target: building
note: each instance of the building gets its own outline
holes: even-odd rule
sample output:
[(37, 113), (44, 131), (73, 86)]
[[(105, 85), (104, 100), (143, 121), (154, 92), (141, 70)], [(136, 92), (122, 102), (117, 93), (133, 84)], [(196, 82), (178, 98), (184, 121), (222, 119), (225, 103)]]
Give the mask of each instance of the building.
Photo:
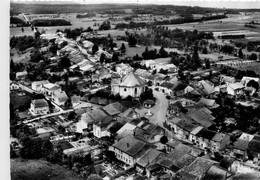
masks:
[(130, 72), (121, 79), (121, 82), (119, 77), (116, 81), (114, 81), (112, 79), (111, 86), (112, 92), (114, 95), (119, 94), (122, 98), (126, 98), (127, 96), (131, 96), (135, 98), (136, 98), (140, 97), (141, 93), (145, 91), (145, 82), (138, 77), (137, 75), (132, 72)]
[(27, 71), (23, 71), (21, 72), (17, 72), (16, 75), (16, 79), (18, 80), (22, 80), (26, 78), (28, 74)]
[(121, 64), (117, 64), (115, 68), (116, 72), (121, 76), (124, 76), (132, 71), (133, 69), (130, 65), (122, 63)]
[(124, 162), (126, 164), (130, 167), (132, 167), (136, 164), (137, 160), (145, 154), (151, 147), (152, 146), (140, 140), (134, 138), (133, 136), (129, 135), (121, 139), (117, 142), (111, 146), (110, 145), (109, 150), (114, 152), (117, 159)]
[(251, 80), (255, 81), (256, 82), (260, 85), (260, 79), (259, 78), (251, 77), (244, 76), (241, 80), (241, 82), (239, 82), (245, 86), (247, 86), (247, 83)]
[(54, 91), (53, 96), (52, 98), (55, 103), (60, 106), (64, 106), (66, 102), (68, 99), (68, 97), (65, 91)]
[(31, 87), (32, 89), (38, 92), (42, 90), (40, 89), (42, 89), (44, 84), (48, 84), (51, 83), (47, 80), (43, 80), (45, 81), (36, 81), (32, 82)]
[(243, 94), (243, 92), (244, 86), (240, 83), (231, 83), (227, 85), (227, 94), (233, 95), (234, 96), (238, 95)]
[(32, 100), (31, 105), (29, 111), (34, 115), (43, 115), (48, 113), (49, 111), (49, 107), (48, 102), (44, 99), (34, 99), (36, 100)]
[(49, 84), (44, 84), (42, 90), (40, 91), (44, 92), (42, 93), (53, 100), (52, 97), (55, 91), (61, 91), (61, 87), (58, 85), (51, 83), (47, 83)]

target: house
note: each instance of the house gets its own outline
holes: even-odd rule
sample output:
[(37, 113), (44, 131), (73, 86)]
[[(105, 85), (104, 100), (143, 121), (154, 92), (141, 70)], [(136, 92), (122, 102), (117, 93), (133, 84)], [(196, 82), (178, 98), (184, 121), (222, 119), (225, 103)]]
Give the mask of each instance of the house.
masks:
[(146, 66), (148, 68), (155, 69), (157, 64), (155, 60), (143, 60), (141, 64)]
[(168, 95), (172, 95), (173, 94), (172, 90), (175, 85), (175, 84), (168, 82), (164, 82), (160, 84), (159, 87), (159, 92), (160, 90), (163, 94), (164, 93)]
[(185, 167), (181, 170), (183, 171), (196, 176), (200, 178), (199, 179), (203, 177), (208, 170), (215, 164), (217, 164), (217, 162), (212, 160), (206, 159), (201, 157), (197, 157), (191, 164), (186, 167)]
[(136, 112), (137, 111), (133, 108), (129, 108), (127, 109), (122, 113), (119, 114), (117, 120), (125, 123), (132, 121), (134, 119), (140, 118), (140, 114)]
[(235, 157), (239, 159), (244, 160), (248, 158), (247, 154), (247, 150), (249, 142), (250, 141), (242, 139), (238, 139), (234, 142), (233, 146), (232, 153), (234, 156)]
[(81, 104), (80, 100), (80, 96), (73, 95), (72, 97), (71, 95), (71, 99), (72, 107), (74, 107), (79, 106)]
[(258, 163), (260, 160), (260, 137), (258, 136), (254, 136), (254, 138), (249, 142), (247, 150), (248, 155), (248, 159)]
[(207, 80), (202, 80), (198, 82), (199, 87), (208, 95), (209, 95), (215, 92), (215, 87), (213, 83)]
[(231, 140), (230, 142), (230, 135), (226, 134), (220, 133), (217, 132), (213, 138), (211, 140), (211, 151), (214, 152), (220, 151), (225, 149), (226, 146), (230, 144)]
[(217, 108), (219, 106), (214, 99), (207, 99), (203, 97), (202, 97), (198, 103), (201, 104), (205, 105), (206, 107), (210, 109)]
[(231, 76), (221, 75), (220, 76), (220, 83), (225, 83), (226, 85), (230, 84), (235, 83), (235, 78)]
[(43, 115), (48, 113), (49, 111), (49, 107), (48, 102), (44, 99), (34, 99), (36, 100), (32, 100), (31, 103), (29, 111), (34, 115)]
[(179, 82), (176, 84), (175, 85), (172, 89), (173, 95), (176, 96), (183, 96), (185, 94), (185, 90), (188, 85), (181, 82)]
[(234, 174), (232, 173), (231, 173), (224, 169), (218, 165), (212, 165), (205, 173), (203, 177), (200, 179), (203, 180), (215, 179), (220, 180), (225, 180), (229, 178)]
[(51, 83), (47, 83), (49, 84), (43, 84), (41, 92), (48, 97), (50, 97), (52, 100), (52, 97), (55, 91), (61, 91), (61, 87), (58, 85)]
[(47, 80), (42, 80), (44, 81), (36, 81), (32, 82), (31, 87), (32, 89), (38, 92), (42, 90), (40, 89), (42, 89), (44, 84), (48, 84), (51, 83)]
[(209, 130), (205, 129), (207, 128), (203, 128), (197, 132), (195, 136), (194, 134), (195, 140), (195, 145), (200, 148), (203, 149), (207, 150), (211, 150), (211, 142), (212, 138), (216, 135), (216, 132)]
[(84, 113), (83, 113), (80, 118), (76, 125), (76, 132), (84, 134), (88, 132), (88, 131), (92, 131), (93, 130), (93, 126), (94, 120), (88, 113), (88, 112)]
[(113, 125), (114, 121), (113, 118), (110, 116), (108, 116), (103, 118), (98, 120), (99, 121), (94, 121), (93, 126), (93, 135), (98, 138), (109, 136), (111, 135), (109, 131), (107, 130)]
[(10, 90), (16, 90), (20, 89), (19, 83), (18, 85), (16, 82), (10, 82)]
[(121, 64), (117, 64), (115, 68), (116, 71), (120, 76), (124, 76), (134, 70), (133, 69), (129, 64), (119, 63)]
[(64, 106), (66, 101), (68, 100), (68, 97), (65, 91), (54, 91), (53, 94), (52, 98), (55, 103), (60, 106)]
[(155, 161), (157, 157), (162, 156), (164, 153), (152, 148), (150, 149), (139, 158), (137, 160), (136, 164), (136, 168), (139, 173), (144, 173), (148, 175), (149, 177), (149, 173), (147, 171), (147, 167), (152, 164), (154, 164), (154, 160)]
[(125, 110), (125, 107), (119, 103), (117, 101), (116, 103), (112, 103), (107, 105), (101, 108), (105, 111), (105, 112), (111, 116), (115, 116), (121, 113)]
[(21, 72), (17, 72), (16, 75), (16, 79), (19, 80), (23, 80), (27, 77), (28, 73), (27, 71), (23, 71)]
[(136, 98), (140, 97), (141, 93), (145, 91), (145, 82), (132, 72), (129, 73), (122, 78), (121, 82), (116, 81), (112, 81), (111, 84), (111, 90), (114, 95), (119, 94), (122, 98), (126, 98), (127, 96), (131, 96), (135, 98)]
[(243, 90), (244, 88), (243, 84), (242, 84), (238, 82), (236, 83), (231, 83), (227, 85), (227, 94), (233, 95), (234, 96), (243, 94)]
[(124, 162), (126, 164), (130, 167), (133, 167), (136, 163), (140, 157), (142, 157), (151, 147), (152, 146), (142, 141), (137, 139), (130, 135), (127, 136), (121, 139), (117, 142), (111, 146), (110, 145), (109, 150), (114, 152), (117, 159)]
[(208, 128), (215, 124), (214, 119), (215, 121), (215, 117), (214, 117), (209, 113), (202, 108), (200, 109), (195, 110), (197, 111), (189, 111), (187, 114), (191, 120), (195, 121), (198, 124), (206, 128)]
[(160, 72), (160, 70), (167, 70), (167, 72), (172, 73), (174, 73), (178, 71), (178, 67), (173, 64), (156, 64), (155, 68), (153, 68), (157, 70), (157, 72)]

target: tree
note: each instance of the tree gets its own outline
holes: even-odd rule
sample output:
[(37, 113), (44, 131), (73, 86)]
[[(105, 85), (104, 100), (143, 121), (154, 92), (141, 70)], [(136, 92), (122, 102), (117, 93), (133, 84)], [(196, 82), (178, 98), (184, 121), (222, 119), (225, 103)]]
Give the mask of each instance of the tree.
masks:
[(253, 53), (249, 56), (249, 60), (257, 60), (257, 54)]
[(112, 56), (112, 61), (114, 62), (118, 62), (119, 60), (118, 54), (114, 52)]
[(243, 58), (244, 56), (243, 51), (242, 53), (242, 48), (240, 48), (238, 54), (239, 58)]
[(122, 45), (120, 49), (122, 54), (124, 54), (126, 52), (126, 48), (123, 42)]
[(39, 50), (37, 49), (35, 49), (30, 55), (30, 60), (33, 62), (38, 63), (41, 59), (42, 61), (43, 57)]
[(41, 151), (44, 157), (45, 157), (48, 161), (51, 155), (52, 155), (54, 151), (52, 143), (48, 140), (46, 141), (42, 144)]
[(24, 28), (22, 26), (21, 31), (24, 32)]
[(167, 136), (163, 136), (160, 138), (160, 142), (163, 144), (165, 144), (169, 141), (168, 140)]
[(162, 45), (159, 51), (160, 56), (163, 58), (165, 58), (169, 56), (168, 52), (166, 51), (165, 50), (163, 46)]
[(195, 45), (194, 50), (192, 58), (192, 62), (193, 60), (192, 65), (193, 69), (196, 69), (201, 66), (201, 63), (198, 52), (198, 47), (196, 46)]
[(55, 55), (57, 54), (58, 46), (57, 44), (52, 44), (49, 49), (52, 54)]
[(110, 23), (110, 21), (106, 20), (108, 21), (105, 21), (100, 25), (99, 30), (109, 30), (111, 28)]
[(207, 48), (208, 47), (204, 47), (202, 51), (203, 54), (207, 54), (208, 53)]
[(205, 64), (206, 68), (209, 69), (210, 69), (210, 65), (211, 67), (209, 59), (206, 59)]
[(130, 35), (128, 39), (128, 43), (130, 47), (135, 47), (137, 43), (137, 41), (134, 35)]
[(94, 55), (99, 49), (98, 45), (96, 44), (95, 43), (92, 47), (92, 55)]
[(13, 59), (11, 59), (10, 62), (10, 70), (13, 72), (15, 72), (15, 65), (13, 61)]
[(100, 58), (100, 63), (103, 64), (105, 60), (105, 54), (103, 53), (101, 53)]
[(87, 180), (102, 180), (102, 178), (98, 175), (94, 174), (90, 174), (92, 175), (88, 176)]
[(70, 67), (71, 66), (70, 59), (66, 56), (64, 56), (60, 59), (59, 64), (59, 65), (62, 69), (66, 69)]

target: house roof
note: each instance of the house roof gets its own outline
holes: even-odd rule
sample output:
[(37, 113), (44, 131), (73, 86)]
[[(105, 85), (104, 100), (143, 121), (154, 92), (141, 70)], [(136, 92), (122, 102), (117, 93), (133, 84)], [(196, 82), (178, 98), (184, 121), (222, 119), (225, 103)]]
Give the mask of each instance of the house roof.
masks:
[(242, 89), (244, 88), (243, 84), (242, 84), (238, 82), (236, 83), (232, 83), (228, 84), (229, 87), (235, 90)]
[(172, 89), (175, 85), (175, 84), (167, 82), (163, 82), (160, 86), (168, 88), (168, 89)]
[(225, 137), (230, 136), (222, 133), (216, 133), (214, 137), (213, 136), (212, 141), (219, 142), (221, 142)]
[(145, 167), (150, 164), (151, 164), (151, 163), (155, 158), (161, 154), (163, 153), (155, 149), (152, 148), (148, 150), (141, 158), (137, 160), (137, 164), (143, 167)]
[(212, 139), (216, 134), (216, 132), (208, 130), (204, 128), (202, 129), (198, 132), (196, 136), (199, 137), (203, 137), (205, 139), (212, 140)]
[(247, 133), (246, 133), (242, 133), (240, 137), (238, 138), (242, 140), (251, 141), (254, 137), (255, 136)]
[(32, 84), (37, 85), (41, 85), (51, 83), (47, 80), (44, 80), (40, 81), (36, 81), (32, 82)]
[(229, 157), (224, 157), (221, 161), (219, 165), (224, 168), (227, 169), (230, 167), (235, 160), (235, 158)]
[(185, 155), (192, 151), (193, 148), (190, 146), (186, 145), (182, 143), (179, 144), (166, 156), (173, 161), (177, 161), (183, 157)]
[(117, 134), (119, 134), (126, 130), (129, 130), (133, 131), (137, 126), (134, 125), (129, 123), (127, 123), (117, 131)]
[(57, 85), (52, 83), (50, 83), (42, 85), (47, 89), (52, 90), (60, 89), (60, 86)]
[(207, 159), (201, 157), (197, 157), (189, 166), (183, 168), (183, 171), (186, 172), (187, 172), (196, 176), (202, 176), (213, 164), (217, 163), (217, 162)]
[(133, 136), (129, 135), (123, 138), (113, 145), (113, 147), (114, 147), (122, 151), (131, 156), (136, 156), (138, 153), (140, 151), (145, 147), (146, 143), (142, 141), (135, 139)]
[(253, 140), (249, 142), (248, 147), (249, 151), (252, 152), (256, 153), (260, 153), (260, 141), (257, 141)]
[(188, 85), (181, 82), (178, 82), (173, 88), (172, 90), (175, 91), (180, 91), (185, 89)]
[(250, 80), (253, 80), (259, 83), (260, 81), (260, 79), (255, 77), (242, 76), (244, 77), (241, 79), (241, 84), (245, 84), (243, 85), (247, 84)]
[(132, 72), (129, 73), (123, 78), (121, 84), (120, 82), (120, 86), (128, 87), (143, 86), (145, 85), (145, 82), (141, 79), (135, 74)]
[(183, 120), (177, 122), (176, 125), (181, 128), (189, 132), (190, 132), (196, 128), (198, 126), (188, 117), (187, 116), (187, 115), (182, 114), (180, 118)]
[(245, 150), (247, 149), (249, 142), (249, 141), (241, 139), (237, 139), (236, 143), (235, 141), (233, 148), (234, 146), (234, 149)]
[(174, 164), (180, 168), (182, 168), (187, 166), (191, 164), (191, 163), (197, 158), (189, 154), (185, 154), (185, 155), (181, 157), (181, 158), (176, 161), (175, 162)]
[(55, 91), (54, 93), (54, 97), (57, 97), (60, 102), (64, 102), (67, 101), (68, 97), (65, 91)]
[(201, 126), (196, 127), (192, 132), (191, 130), (191, 134), (196, 135), (197, 135), (198, 132), (202, 129), (204, 128)]
[(232, 174), (230, 173), (229, 173), (225, 170), (216, 165), (212, 165), (214, 166), (211, 166), (207, 172), (206, 172), (204, 176), (201, 180), (217, 179), (218, 180), (226, 180), (226, 177), (228, 177)]
[(197, 110), (197, 111), (192, 112), (188, 112), (188, 116), (191, 118), (199, 124), (207, 128), (213, 125), (214, 124), (216, 123), (213, 121), (215, 118), (213, 116), (202, 111)]
[(203, 97), (202, 97), (199, 102), (200, 103), (210, 107), (212, 107), (216, 104), (215, 100), (211, 99), (207, 99)]
[(198, 178), (198, 177), (187, 172), (181, 171), (177, 173), (178, 179), (175, 180), (197, 180)]
[(35, 108), (48, 107), (49, 106), (47, 101), (44, 99), (34, 99), (36, 100), (32, 100), (32, 104), (33, 103)]
[(126, 117), (132, 119), (134, 119), (140, 117), (140, 114), (136, 112), (134, 108), (128, 108), (128, 109), (124, 111), (121, 115), (121, 116)]
[(107, 131), (113, 134), (115, 134), (123, 125), (123, 124), (119, 122), (114, 122), (116, 123), (112, 123), (114, 124), (110, 127), (109, 128)]
[(122, 111), (126, 108), (124, 106), (117, 102), (113, 103), (107, 105), (103, 107), (103, 110), (108, 113), (108, 114), (112, 116), (115, 115), (120, 114), (118, 113), (124, 112)]

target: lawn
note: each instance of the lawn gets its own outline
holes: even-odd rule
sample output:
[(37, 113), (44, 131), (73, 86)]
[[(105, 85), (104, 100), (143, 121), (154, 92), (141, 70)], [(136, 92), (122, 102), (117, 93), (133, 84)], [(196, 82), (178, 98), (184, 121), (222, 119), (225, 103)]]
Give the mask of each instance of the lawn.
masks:
[(29, 160), (15, 159), (11, 159), (11, 180), (82, 180), (79, 178), (70, 171), (61, 166), (54, 164), (52, 164), (46, 161), (40, 160)]

